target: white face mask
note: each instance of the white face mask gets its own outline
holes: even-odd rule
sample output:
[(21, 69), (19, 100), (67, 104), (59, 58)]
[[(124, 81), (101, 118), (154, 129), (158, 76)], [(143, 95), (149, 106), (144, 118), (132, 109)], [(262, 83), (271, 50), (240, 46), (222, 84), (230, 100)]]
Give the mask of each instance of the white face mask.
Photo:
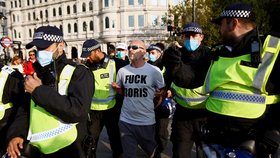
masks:
[[(39, 63), (42, 67), (44, 67), (50, 64), (53, 60), (53, 51), (42, 50), (38, 50), (40, 51), (37, 51), (37, 59)], [(55, 52), (57, 49), (56, 47)]]

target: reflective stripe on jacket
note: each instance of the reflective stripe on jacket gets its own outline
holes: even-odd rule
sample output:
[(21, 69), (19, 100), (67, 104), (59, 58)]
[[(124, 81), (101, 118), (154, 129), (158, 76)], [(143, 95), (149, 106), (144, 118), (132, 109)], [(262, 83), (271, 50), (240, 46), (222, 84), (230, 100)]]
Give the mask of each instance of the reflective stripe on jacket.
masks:
[(4, 117), (5, 113), (5, 109), (6, 110), (12, 107), (12, 103), (3, 104), (2, 101), (3, 93), (5, 85), (9, 75), (10, 74), (4, 71), (1, 71), (0, 74), (0, 120)]
[(116, 102), (115, 97), (116, 93), (114, 89), (112, 88), (111, 83), (116, 80), (116, 70), (115, 61), (110, 59), (108, 64), (106, 68), (103, 68), (96, 70), (93, 71), (95, 79), (95, 90), (91, 105), (91, 110), (106, 110), (114, 107), (114, 106)]
[(174, 91), (175, 92), (175, 96), (174, 97), (176, 102), (180, 105), (186, 108), (195, 109), (201, 109), (205, 108), (205, 102), (208, 97), (207, 95), (204, 95), (200, 92), (202, 92), (202, 86), (194, 89), (188, 89), (179, 87), (174, 84), (176, 83), (172, 83), (171, 86), (171, 87)]
[[(29, 134), (28, 138), (33, 146), (36, 146), (42, 153), (46, 154), (50, 154), (55, 152), (63, 148), (72, 144), (77, 138), (77, 134), (76, 123), (72, 124), (73, 123), (66, 123), (49, 113), (43, 108), (35, 104), (32, 99), (31, 103), (30, 116), (30, 121)], [(58, 84), (59, 94), (63, 95), (67, 95), (67, 89), (68, 87), (75, 69), (76, 68), (70, 65), (66, 65), (63, 69), (60, 76), (60, 80)]]
[(280, 43), (278, 38), (272, 36), (268, 36), (265, 41), (261, 55), (262, 62), (258, 65), (257, 69), (253, 67), (242, 65), (240, 61), (251, 62), (251, 58), (250, 54), (240, 56), (231, 58), (223, 57), (219, 57), (219, 61), (214, 61), (211, 66), (206, 77), (205, 84), (205, 92), (211, 94), (207, 100), (206, 104), (206, 108), (210, 111), (224, 115), (245, 118), (250, 118), (252, 119), (260, 117), (266, 110), (266, 104), (271, 104), (275, 103), (279, 101), (279, 96), (267, 96), (268, 93), (266, 92), (265, 87), (272, 70), (280, 49)]

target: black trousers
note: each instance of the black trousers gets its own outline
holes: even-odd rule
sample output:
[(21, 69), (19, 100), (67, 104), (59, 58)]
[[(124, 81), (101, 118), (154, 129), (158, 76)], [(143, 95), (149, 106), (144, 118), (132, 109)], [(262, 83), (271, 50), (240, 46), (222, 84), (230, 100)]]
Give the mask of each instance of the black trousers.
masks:
[(97, 157), (96, 156), (96, 151), (99, 138), (101, 132), (104, 126), (106, 127), (108, 136), (109, 138), (110, 144), (112, 151), (112, 156), (113, 158), (117, 158), (121, 157), (122, 153), (122, 148), (120, 136), (119, 127), (118, 125), (120, 114), (121, 105), (115, 105), (114, 107), (108, 110), (99, 111), (93, 110), (90, 111), (90, 116), (92, 121), (92, 125), (90, 127), (91, 132), (95, 142), (95, 149), (93, 154), (93, 158)]
[(158, 117), (156, 114), (156, 124), (155, 128), (156, 126), (155, 138), (158, 145), (158, 150), (161, 154), (166, 148), (168, 143), (169, 137), (168, 125), (169, 125), (170, 118), (164, 118)]
[(206, 110), (194, 109), (189, 109), (185, 108), (180, 105), (176, 104), (176, 110), (173, 117), (172, 128), (171, 136), (171, 140), (173, 144), (173, 158), (192, 158), (192, 150), (194, 143), (196, 144), (197, 154), (197, 158), (201, 158), (203, 155), (201, 149), (200, 134), (199, 130), (200, 126), (206, 122), (207, 116), (207, 112)]

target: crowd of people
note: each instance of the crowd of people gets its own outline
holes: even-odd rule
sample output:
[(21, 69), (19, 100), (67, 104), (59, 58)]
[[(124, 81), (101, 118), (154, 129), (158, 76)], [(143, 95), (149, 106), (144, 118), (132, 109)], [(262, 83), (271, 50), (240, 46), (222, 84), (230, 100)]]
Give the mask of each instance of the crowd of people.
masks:
[[(280, 158), (280, 125), (279, 121), (280, 85), (279, 79), (280, 63), (278, 55), (280, 50), (280, 37), (276, 34), (267, 35), (265, 39), (261, 40), (258, 33), (255, 14), (251, 6), (245, 3), (235, 3), (226, 7), (220, 15), (211, 22), (220, 26), (220, 32), (223, 43), (212, 48), (203, 44), (204, 37), (203, 28), (198, 23), (192, 22), (185, 25), (181, 33), (181, 43), (175, 42), (169, 45), (163, 42), (146, 44), (143, 40), (135, 39), (126, 44), (122, 42), (109, 46), (109, 52), (104, 52), (99, 41), (95, 39), (84, 40), (81, 56), (86, 62), (79, 63), (67, 58), (64, 51), (65, 45), (62, 31), (54, 26), (42, 26), (36, 29), (32, 41), (25, 46), (29, 51), (29, 59), (23, 62), (19, 55), (13, 58), (10, 66), (0, 64), (0, 156), (7, 158), (59, 158), (63, 157), (76, 158), (95, 158), (101, 131), (106, 126), (113, 158), (136, 158), (138, 145), (151, 158), (160, 158), (167, 146), (169, 139), (172, 143), (172, 158), (192, 158), (194, 148), (196, 158)], [(170, 122), (172, 129), (168, 130)]]

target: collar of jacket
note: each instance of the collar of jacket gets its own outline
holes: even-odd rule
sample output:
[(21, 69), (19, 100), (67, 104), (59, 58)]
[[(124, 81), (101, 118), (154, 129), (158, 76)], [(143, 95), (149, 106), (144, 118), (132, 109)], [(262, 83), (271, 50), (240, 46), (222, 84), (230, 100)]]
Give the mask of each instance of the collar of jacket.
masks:
[(240, 56), (246, 54), (250, 54), (251, 52), (251, 45), (252, 39), (259, 39), (256, 28), (252, 30), (245, 34), (243, 38), (242, 38), (240, 42), (233, 47), (232, 51), (230, 51), (224, 46), (219, 50), (218, 55), (224, 57), (235, 57)]

